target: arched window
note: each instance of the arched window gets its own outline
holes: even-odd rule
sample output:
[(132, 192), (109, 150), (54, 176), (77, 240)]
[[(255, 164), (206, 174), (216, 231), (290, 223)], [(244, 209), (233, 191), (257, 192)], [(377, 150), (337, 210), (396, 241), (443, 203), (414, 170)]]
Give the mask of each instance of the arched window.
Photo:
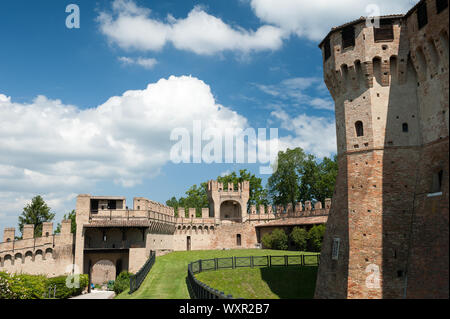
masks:
[(357, 121), (355, 124), (356, 133), (357, 137), (365, 136), (364, 135), (363, 123), (361, 121)]
[(403, 123), (402, 126), (402, 131), (406, 133), (407, 132), (409, 131), (408, 124), (409, 123)]

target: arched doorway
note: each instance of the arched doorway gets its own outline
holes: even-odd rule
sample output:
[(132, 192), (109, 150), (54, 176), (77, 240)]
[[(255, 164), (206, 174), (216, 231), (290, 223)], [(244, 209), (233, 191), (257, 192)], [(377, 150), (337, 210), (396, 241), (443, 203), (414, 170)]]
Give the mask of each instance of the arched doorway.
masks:
[(220, 216), (221, 220), (226, 220), (238, 222), (241, 222), (242, 216), (241, 210), (241, 206), (239, 202), (231, 200), (227, 201), (225, 201), (221, 204), (220, 209)]
[(94, 284), (98, 284), (100, 285), (106, 283), (111, 280), (115, 280), (116, 276), (116, 267), (112, 261), (108, 260), (100, 260), (94, 264), (92, 268), (91, 281)]

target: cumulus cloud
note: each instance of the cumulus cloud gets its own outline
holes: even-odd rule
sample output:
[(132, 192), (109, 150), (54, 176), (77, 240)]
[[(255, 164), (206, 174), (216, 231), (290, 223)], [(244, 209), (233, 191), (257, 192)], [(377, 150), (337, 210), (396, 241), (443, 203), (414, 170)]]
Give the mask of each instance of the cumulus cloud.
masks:
[[(251, 0), (250, 5), (255, 14), (262, 22), (275, 25), (287, 32), (315, 41), (320, 41), (331, 29), (331, 28), (356, 19), (362, 16), (370, 16), (406, 13), (419, 0), (344, 0), (340, 1), (320, 0), (311, 1), (309, 0)], [(373, 5), (375, 5), (379, 8), (379, 12), (375, 11)]]
[(153, 69), (154, 66), (158, 63), (156, 59), (152, 58), (144, 58), (140, 57), (138, 58), (124, 57), (120, 57), (117, 59), (125, 65), (135, 65), (140, 66), (146, 69)]
[(50, 100), (43, 96), (39, 96), (30, 104), (15, 103), (8, 97), (0, 94), (0, 115), (1, 121), (0, 136), (0, 188), (13, 190), (42, 188), (47, 189), (60, 188), (73, 189), (91, 182), (109, 179), (123, 186), (131, 186), (141, 182), (143, 178), (157, 174), (161, 166), (169, 160), (171, 130), (179, 127), (191, 129), (193, 120), (199, 120), (214, 128), (240, 128), (246, 125), (246, 119), (230, 109), (217, 104), (208, 85), (196, 78), (184, 76), (178, 77), (172, 76), (168, 79), (162, 79), (143, 90), (126, 91), (123, 95), (113, 97), (97, 108), (81, 110), (74, 106), (64, 105), (60, 100)]
[(232, 26), (226, 23), (219, 18), (209, 14), (200, 6), (194, 7), (185, 18), (176, 18), (169, 14), (165, 22), (151, 17), (151, 10), (137, 6), (132, 0), (115, 0), (112, 5), (112, 12), (101, 12), (98, 18), (101, 32), (113, 43), (124, 49), (130, 50), (155, 51), (161, 50), (168, 42), (178, 49), (188, 51), (203, 55), (210, 55), (227, 51), (232, 51), (246, 54), (253, 51), (276, 50), (282, 46), (284, 31), (277, 27), (270, 25), (263, 25), (255, 31)]
[(335, 154), (337, 149), (336, 142), (336, 132), (334, 119), (321, 117), (311, 116), (305, 114), (301, 114), (294, 118), (284, 111), (280, 110), (281, 111), (275, 111), (271, 114), (275, 120), (279, 121), (282, 128), (291, 133), (289, 135), (278, 138), (278, 146), (279, 150), (285, 150), (288, 148), (292, 149), (297, 147), (301, 147), (309, 153), (311, 153), (320, 158), (329, 157), (333, 154)]
[(170, 134), (173, 128), (185, 128), (191, 131), (194, 120), (200, 120), (205, 128), (212, 127), (219, 129), (244, 127), (248, 124), (246, 119), (230, 109), (216, 103), (209, 86), (199, 79), (186, 76), (177, 77), (173, 76), (167, 79), (162, 79), (142, 90), (127, 91), (120, 96), (115, 96), (96, 108), (83, 110), (40, 95), (28, 104), (16, 103), (9, 97), (0, 93), (0, 202), (1, 212), (6, 216), (1, 223), (16, 224), (17, 216), (28, 201), (37, 194), (41, 194), (53, 210), (67, 213), (77, 193), (84, 193), (100, 182), (107, 181), (124, 187), (137, 185), (144, 179), (157, 175), (162, 166), (169, 161), (170, 150), (173, 144), (170, 140)]

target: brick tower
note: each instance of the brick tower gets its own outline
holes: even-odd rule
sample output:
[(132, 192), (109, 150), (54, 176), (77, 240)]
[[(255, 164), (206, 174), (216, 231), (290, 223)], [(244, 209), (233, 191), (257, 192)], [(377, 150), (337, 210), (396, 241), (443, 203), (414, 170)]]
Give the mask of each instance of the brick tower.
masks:
[(363, 18), (333, 29), (320, 45), (324, 58), (324, 74), (325, 82), (335, 102), (339, 171), (336, 188), (323, 245), (316, 289), (316, 298), (448, 298), (449, 245), (448, 172), (449, 143), (448, 100), (448, 1), (428, 0), (420, 2), (406, 14), (381, 17), (379, 29), (369, 26)]

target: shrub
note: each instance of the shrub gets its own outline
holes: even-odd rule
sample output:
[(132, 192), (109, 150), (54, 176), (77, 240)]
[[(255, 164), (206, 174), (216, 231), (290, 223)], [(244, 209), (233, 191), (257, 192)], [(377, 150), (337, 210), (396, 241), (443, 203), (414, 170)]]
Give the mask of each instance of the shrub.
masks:
[(312, 251), (316, 252), (320, 252), (323, 240), (326, 227), (326, 226), (322, 224), (323, 225), (318, 225), (314, 226), (309, 230), (308, 235), (308, 241), (309, 249)]
[(308, 233), (304, 228), (296, 227), (295, 227), (291, 233), (290, 235), (290, 239), (294, 244), (296, 248), (297, 249), (301, 251), (305, 251), (307, 247), (308, 237)]
[(272, 238), (271, 234), (267, 234), (263, 235), (263, 236), (261, 240), (263, 245), (263, 248), (270, 249), (272, 248)]
[(56, 284), (56, 293), (55, 298), (62, 299), (80, 294), (84, 288), (88, 285), (88, 275), (80, 275), (80, 288), (68, 288), (66, 285), (66, 280), (67, 276), (61, 276), (53, 278), (48, 278), (42, 275), (15, 274), (11, 275), (4, 272), (0, 272), (0, 299), (39, 299), (48, 297), (49, 289), (51, 288), (51, 297), (53, 297), (53, 290)]
[(271, 235), (272, 239), (272, 249), (281, 250), (287, 250), (288, 248), (288, 237), (285, 232), (281, 229), (275, 229), (272, 233)]
[(70, 297), (78, 295), (87, 287), (89, 279), (88, 280), (88, 275), (81, 274), (79, 280), (79, 288), (73, 287), (74, 288), (67, 287), (66, 281), (68, 276), (61, 276), (50, 278), (48, 279), (46, 287), (46, 291), (47, 297), (50, 289), (50, 297), (53, 298), (53, 290), (56, 285), (56, 291), (55, 298), (60, 299), (66, 299)]
[(114, 290), (114, 286), (115, 282), (114, 280), (110, 280), (110, 282), (109, 280), (107, 284), (107, 288), (109, 291), (113, 291)]
[(116, 279), (114, 285), (114, 291), (116, 294), (117, 295), (124, 291), (130, 287), (130, 277), (132, 274), (127, 271), (122, 271)]

